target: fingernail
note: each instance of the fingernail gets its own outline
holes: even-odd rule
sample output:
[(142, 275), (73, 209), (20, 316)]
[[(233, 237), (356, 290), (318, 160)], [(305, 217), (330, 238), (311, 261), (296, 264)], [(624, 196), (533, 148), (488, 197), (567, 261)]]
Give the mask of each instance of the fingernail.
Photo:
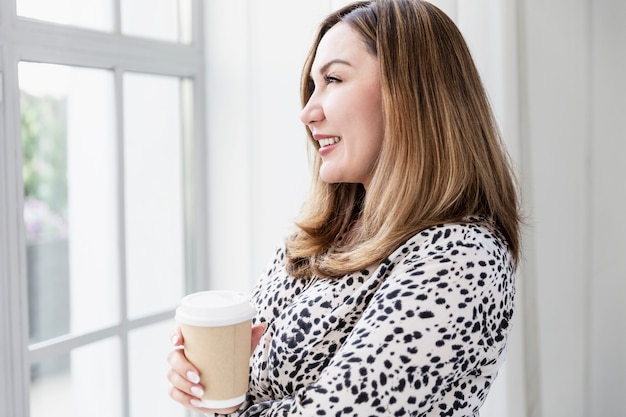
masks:
[(198, 374), (197, 373), (192, 371), (188, 371), (186, 375), (189, 381), (195, 384), (199, 383), (200, 382), (200, 378)]
[(191, 386), (191, 392), (197, 397), (202, 397), (202, 396), (204, 393), (203, 389), (197, 386), (193, 386), (192, 388)]
[(191, 399), (189, 403), (195, 407), (201, 408), (203, 405), (201, 400), (193, 399)]
[(174, 335), (173, 337), (172, 335), (171, 341), (172, 345), (176, 346), (179, 340), (179, 336), (178, 335)]

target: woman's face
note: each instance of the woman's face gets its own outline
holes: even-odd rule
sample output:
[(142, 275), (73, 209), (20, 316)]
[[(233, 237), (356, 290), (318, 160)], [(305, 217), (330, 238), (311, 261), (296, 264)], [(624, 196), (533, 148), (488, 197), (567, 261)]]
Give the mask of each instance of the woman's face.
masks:
[(374, 166), (383, 141), (383, 122), (379, 64), (377, 58), (369, 52), (360, 36), (346, 23), (340, 22), (331, 28), (322, 38), (317, 49), (310, 76), (315, 86), (314, 92), (301, 113), (301, 119), (309, 128), (313, 137), (320, 145), (319, 151), (322, 161), (320, 176), (323, 181), (330, 183), (361, 183), (367, 188), (369, 184)]

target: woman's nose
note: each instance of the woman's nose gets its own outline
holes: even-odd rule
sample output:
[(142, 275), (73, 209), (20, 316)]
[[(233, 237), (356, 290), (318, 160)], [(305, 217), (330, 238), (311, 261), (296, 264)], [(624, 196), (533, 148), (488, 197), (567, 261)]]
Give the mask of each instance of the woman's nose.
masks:
[(303, 124), (308, 125), (319, 121), (324, 119), (324, 113), (322, 108), (313, 95), (312, 95), (305, 106), (301, 111), (300, 118)]

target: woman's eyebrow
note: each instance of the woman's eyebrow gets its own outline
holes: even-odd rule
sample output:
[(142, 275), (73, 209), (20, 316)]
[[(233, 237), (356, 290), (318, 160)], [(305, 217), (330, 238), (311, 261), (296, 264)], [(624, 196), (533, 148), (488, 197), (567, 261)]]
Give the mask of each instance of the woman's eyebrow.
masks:
[(320, 74), (324, 74), (328, 69), (331, 66), (335, 64), (341, 64), (349, 66), (353, 66), (350, 62), (340, 59), (332, 59), (320, 67), (318, 71)]

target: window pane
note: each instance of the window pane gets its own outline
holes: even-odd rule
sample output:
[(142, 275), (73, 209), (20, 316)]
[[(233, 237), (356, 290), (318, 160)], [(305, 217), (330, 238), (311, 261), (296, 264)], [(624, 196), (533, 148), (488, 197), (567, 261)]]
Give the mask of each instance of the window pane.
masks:
[(173, 42), (191, 43), (191, 0), (121, 0), (121, 16), (122, 34)]
[(32, 343), (69, 333), (80, 333), (112, 325), (118, 321), (118, 234), (113, 96), (113, 77), (108, 71), (23, 62), (19, 64), (23, 155), (24, 211), (27, 247), (30, 329), (30, 338)]
[(104, 31), (113, 31), (113, 0), (16, 0), (17, 15), (25, 17), (57, 23)]
[(171, 320), (129, 332), (129, 369), (130, 403), (131, 417), (162, 416), (181, 417), (185, 415), (185, 408), (173, 401), (168, 395), (169, 383), (165, 377), (169, 368), (165, 359), (172, 347), (167, 337), (176, 326), (175, 321)]
[(120, 349), (119, 340), (115, 338), (105, 340), (76, 349), (71, 352), (52, 359), (33, 364), (31, 368), (31, 386), (30, 399), (31, 417), (82, 417), (86, 415), (93, 417), (122, 416), (120, 356)]
[(183, 183), (182, 116), (185, 109), (181, 108), (181, 82), (180, 78), (137, 74), (124, 74), (124, 144), (126, 255), (126, 263), (128, 298), (128, 317), (133, 318), (174, 308), (183, 294), (183, 284), (185, 280), (184, 253)]

